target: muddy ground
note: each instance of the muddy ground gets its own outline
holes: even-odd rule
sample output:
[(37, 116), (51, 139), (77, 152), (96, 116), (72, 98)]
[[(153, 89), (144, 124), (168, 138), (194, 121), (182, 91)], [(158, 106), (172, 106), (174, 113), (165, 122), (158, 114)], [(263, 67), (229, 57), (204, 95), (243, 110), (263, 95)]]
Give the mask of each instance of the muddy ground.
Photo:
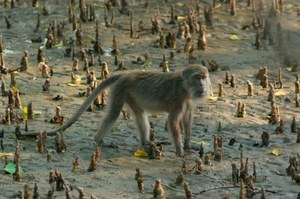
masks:
[[(223, 198), (227, 193), (229, 198), (239, 198), (239, 183), (234, 187), (231, 176), (231, 164), (235, 162), (240, 169), (240, 145), (242, 145), (244, 159), (249, 158), (249, 176), (253, 173), (253, 161), (256, 165), (257, 178), (254, 183), (257, 192), (253, 198), (261, 198), (259, 191), (263, 186), (266, 190), (266, 198), (297, 198), (300, 186), (287, 175), (286, 169), (289, 165), (289, 157), (296, 157), (300, 150), (300, 145), (296, 142), (297, 134), (291, 132), (292, 117), (296, 116), (296, 125), (299, 125), (299, 109), (295, 104), (295, 88), (294, 83), (299, 72), (295, 66), (299, 63), (300, 48), (299, 17), (296, 10), (300, 5), (297, 0), (285, 0), (280, 16), (270, 15), (271, 1), (256, 1), (255, 9), (247, 6), (247, 1), (236, 0), (236, 16), (230, 16), (230, 5), (217, 0), (213, 14), (213, 26), (206, 25), (207, 50), (197, 50), (197, 33), (192, 33), (192, 38), (195, 48), (190, 61), (188, 53), (183, 52), (186, 39), (177, 39), (176, 49), (158, 47), (159, 34), (151, 32), (151, 18), (157, 17), (165, 37), (171, 31), (177, 34), (178, 24), (169, 24), (172, 3), (180, 24), (187, 19), (188, 9), (196, 10), (196, 2), (186, 0), (150, 1), (145, 9), (145, 0), (130, 0), (127, 8), (133, 12), (133, 38), (130, 37), (130, 17), (113, 7), (115, 17), (112, 27), (106, 27), (104, 21), (104, 1), (87, 1), (88, 6), (94, 2), (96, 19), (99, 23), (99, 35), (102, 47), (107, 51), (99, 57), (107, 63), (111, 75), (117, 68), (114, 57), (111, 53), (113, 34), (117, 38), (119, 53), (118, 58), (128, 70), (161, 71), (160, 64), (165, 53), (171, 71), (178, 71), (192, 64), (200, 64), (204, 62), (210, 70), (209, 60), (213, 60), (220, 65), (219, 70), (210, 73), (215, 98), (195, 105), (191, 140), (196, 148), (186, 152), (185, 159), (188, 171), (184, 174), (184, 181), (188, 183), (194, 198)], [(183, 187), (174, 185), (176, 177), (182, 172), (183, 159), (176, 157), (171, 137), (165, 130), (166, 114), (149, 115), (149, 120), (154, 123), (156, 143), (164, 143), (164, 156), (160, 159), (139, 158), (134, 155), (135, 151), (140, 148), (139, 139), (133, 117), (125, 121), (121, 115), (114, 126), (112, 133), (106, 137), (105, 142), (115, 147), (102, 147), (101, 161), (97, 163), (96, 171), (88, 172), (91, 156), (96, 148), (93, 138), (101, 119), (105, 113), (105, 108), (94, 108), (93, 112), (87, 112), (70, 128), (65, 131), (65, 142), (67, 150), (62, 153), (56, 153), (54, 137), (47, 137), (45, 146), (46, 150), (43, 154), (38, 153), (36, 138), (23, 135), (20, 140), (20, 164), (24, 171), (21, 175), (21, 182), (14, 181), (12, 174), (0, 174), (0, 198), (16, 198), (19, 191), (24, 191), (24, 185), (29, 184), (32, 196), (35, 181), (39, 186), (40, 198), (46, 198), (52, 186), (49, 182), (49, 172), (57, 169), (62, 173), (66, 185), (71, 185), (73, 198), (78, 198), (77, 187), (83, 187), (88, 199), (92, 194), (99, 198), (152, 198), (156, 178), (162, 179), (167, 198), (185, 198)], [(26, 0), (15, 1), (15, 8), (10, 8), (10, 0), (5, 8), (4, 1), (0, 1), (0, 34), (3, 40), (3, 54), (5, 67), (12, 69), (20, 66), (20, 62), (25, 50), (29, 52), (29, 66), (27, 72), (16, 72), (16, 87), (21, 93), (22, 107), (13, 109), (24, 119), (20, 121), (21, 134), (34, 133), (56, 128), (59, 124), (51, 124), (49, 120), (55, 116), (55, 107), (60, 106), (64, 117), (67, 121), (83, 102), (86, 97), (79, 97), (78, 93), (86, 91), (87, 87), (84, 64), (79, 55), (81, 49), (92, 49), (95, 38), (95, 21), (81, 22), (83, 46), (75, 45), (75, 58), (79, 58), (79, 71), (75, 73), (83, 79), (77, 86), (71, 85), (72, 56), (66, 56), (66, 49), (70, 48), (70, 38), (77, 39), (68, 20), (68, 1), (58, 0), (41, 1), (37, 7), (32, 7), (32, 1)], [(278, 72), (281, 67), (283, 85), (282, 89), (275, 88), (275, 104), (280, 108), (280, 116), (283, 122), (283, 134), (276, 134), (275, 130), (280, 124), (271, 125), (267, 119), (272, 107), (268, 100), (269, 88), (262, 88), (256, 74), (262, 66), (267, 66), (269, 81), (276, 84), (279, 80)], [(215, 134), (223, 137), (224, 157), (222, 161), (212, 160), (212, 165), (204, 165), (203, 170), (200, 174), (194, 174), (200, 143), (204, 143), (204, 154), (213, 154), (213, 140)], [(268, 40), (261, 40), (259, 49), (254, 45), (257, 31), (253, 24), (253, 18), (259, 16), (270, 23), (270, 30), (273, 34), (275, 44), (271, 45)], [(42, 48), (45, 55), (46, 64), (53, 70), (49, 92), (43, 92), (42, 86), (46, 79), (38, 75), (37, 58), (38, 48)], [(15, 129), (17, 125), (15, 121), (10, 125), (0, 124), (4, 132), (3, 149), (0, 154), (14, 152), (16, 144)], [(45, 48), (44, 41), (49, 26), (54, 20), (59, 24), (64, 24), (63, 36), (49, 49)], [(135, 177), (135, 167), (139, 166), (144, 175), (145, 192), (140, 194)], [(25, 132), (25, 116), (22, 109), (32, 102), (35, 114), (33, 119), (28, 119), (28, 132)], [(195, 14), (197, 23), (205, 25), (203, 8), (212, 5), (212, 1), (201, 1), (199, 12)], [(224, 83), (226, 71), (235, 76), (236, 84), (234, 88)], [(246, 115), (242, 118), (237, 117), (237, 105), (239, 101), (246, 104)], [(94, 65), (89, 68), (96, 72), (97, 81), (100, 82), (101, 67), (96, 56)], [(266, 131), (270, 136), (270, 144), (266, 147), (262, 147), (261, 134)], [(149, 56), (152, 63), (140, 64), (132, 64), (140, 56), (143, 62), (146, 52)], [(254, 96), (247, 96), (247, 80), (254, 84)], [(1, 79), (7, 84), (7, 90), (11, 89), (9, 74), (2, 74)], [(8, 103), (7, 97), (3, 95), (1, 110), (3, 117)], [(72, 163), (76, 157), (80, 158), (76, 173), (72, 172)], [(223, 82), (224, 93), (222, 97), (217, 97), (219, 82)], [(55, 191), (54, 198), (65, 198), (65, 191)], [(78, 3), (72, 6), (76, 15), (76, 19), (80, 21)], [(282, 148), (282, 153), (277, 156), (270, 154), (274, 148)], [(35, 31), (39, 12), (41, 19), (40, 28)], [(1, 155), (0, 168), (5, 167), (5, 158)], [(11, 24), (9, 30), (4, 20), (6, 15)], [(232, 145), (227, 144), (233, 137), (237, 141)], [(52, 99), (58, 95), (63, 97), (62, 101)], [(174, 59), (170, 60), (170, 51), (175, 53)], [(8, 156), (8, 162), (13, 163), (13, 156)], [(47, 154), (51, 155), (51, 161), (47, 163)], [(42, 42), (31, 42), (40, 37)], [(44, 16), (43, 6), (49, 14)], [(110, 21), (111, 11), (107, 11)], [(260, 30), (262, 36), (264, 24)], [(278, 31), (279, 22), (282, 30)], [(139, 26), (140, 21), (144, 27)]]

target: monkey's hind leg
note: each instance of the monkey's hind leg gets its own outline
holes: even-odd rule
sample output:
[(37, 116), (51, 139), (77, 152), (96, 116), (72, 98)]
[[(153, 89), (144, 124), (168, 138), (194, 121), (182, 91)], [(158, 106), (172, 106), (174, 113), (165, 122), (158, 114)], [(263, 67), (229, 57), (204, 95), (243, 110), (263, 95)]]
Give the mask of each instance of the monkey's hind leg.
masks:
[(180, 157), (184, 157), (184, 153), (182, 141), (182, 131), (180, 126), (180, 122), (179, 118), (180, 112), (170, 112), (168, 118), (169, 131), (171, 132), (174, 142), (176, 149), (176, 155)]
[(111, 92), (112, 96), (111, 97), (107, 115), (104, 118), (101, 123), (96, 135), (95, 134), (94, 140), (99, 144), (101, 144), (103, 140), (103, 139), (111, 130), (113, 125), (119, 116), (123, 106), (125, 102), (125, 94), (123, 93), (115, 93)]

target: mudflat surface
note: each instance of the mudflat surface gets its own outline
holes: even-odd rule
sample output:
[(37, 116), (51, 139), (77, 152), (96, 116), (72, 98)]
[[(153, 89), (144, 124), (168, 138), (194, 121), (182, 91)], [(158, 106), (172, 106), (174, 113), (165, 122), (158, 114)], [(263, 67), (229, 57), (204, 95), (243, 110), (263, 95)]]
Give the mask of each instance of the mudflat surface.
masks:
[[(202, 173), (196, 175), (194, 167), (199, 154), (197, 148), (185, 153), (185, 159), (188, 171), (184, 176), (184, 181), (188, 183), (194, 198), (222, 198), (226, 192), (230, 198), (239, 198), (239, 183), (235, 187), (231, 178), (231, 164), (235, 162), (240, 169), (240, 144), (243, 145), (243, 161), (248, 158), (249, 176), (253, 173), (253, 161), (256, 165), (257, 178), (254, 183), (257, 192), (263, 187), (267, 190), (265, 198), (296, 198), (299, 191), (299, 185), (286, 174), (286, 169), (289, 165), (289, 157), (296, 157), (300, 150), (300, 144), (296, 142), (297, 134), (291, 132), (292, 117), (296, 116), (296, 125), (299, 125), (299, 107), (295, 107), (295, 81), (299, 71), (290, 72), (291, 67), (299, 62), (300, 49), (299, 18), (296, 11), (300, 3), (296, 0), (285, 0), (280, 16), (274, 17), (270, 16), (271, 2), (262, 0), (263, 7), (257, 3), (255, 11), (244, 1), (236, 1), (236, 16), (230, 16), (230, 5), (218, 1), (213, 13), (213, 26), (206, 26), (207, 51), (197, 50), (197, 33), (192, 33), (191, 37), (195, 47), (193, 60), (189, 61), (188, 53), (183, 52), (186, 39), (177, 39), (177, 49), (159, 48), (159, 33), (151, 34), (151, 18), (157, 17), (165, 37), (171, 31), (177, 34), (179, 24), (169, 25), (171, 4), (175, 6), (175, 13), (181, 23), (187, 19), (188, 8), (196, 10), (195, 1), (149, 1), (148, 8), (144, 7), (144, 1), (130, 0), (127, 8), (133, 11), (134, 36), (130, 39), (130, 17), (113, 7), (115, 17), (112, 27), (106, 27), (104, 21), (104, 1), (94, 1), (96, 18), (99, 23), (99, 35), (103, 48), (108, 52), (100, 56), (102, 61), (107, 62), (111, 75), (115, 73), (115, 57), (111, 55), (113, 34), (116, 38), (119, 50), (119, 60), (124, 62), (124, 66), (129, 70), (162, 71), (159, 65), (165, 53), (171, 71), (178, 71), (192, 64), (200, 64), (204, 62), (210, 70), (209, 60), (213, 60), (221, 66), (219, 70), (210, 73), (214, 95), (218, 97), (218, 83), (223, 82), (224, 95), (214, 100), (209, 100), (195, 106), (191, 139), (196, 148), (203, 142), (205, 154), (213, 154), (214, 147), (213, 142), (215, 134), (223, 137), (224, 159), (220, 161), (212, 160), (212, 165), (204, 165)], [(91, 112), (87, 112), (71, 127), (64, 132), (67, 149), (64, 153), (56, 153), (54, 137), (48, 137), (46, 141), (46, 152), (42, 154), (38, 153), (36, 139), (25, 136), (20, 141), (20, 164), (24, 171), (19, 182), (14, 182), (12, 174), (0, 174), (0, 198), (15, 198), (19, 191), (24, 191), (24, 185), (28, 183), (33, 195), (34, 182), (38, 183), (41, 198), (47, 198), (47, 194), (52, 186), (49, 182), (49, 172), (57, 169), (61, 172), (66, 184), (73, 186), (72, 195), (78, 199), (77, 187), (84, 188), (87, 199), (93, 194), (99, 198), (153, 198), (153, 190), (156, 178), (161, 178), (167, 198), (186, 198), (183, 186), (174, 186), (176, 177), (182, 172), (183, 159), (175, 156), (174, 146), (170, 134), (164, 131), (167, 114), (149, 115), (149, 120), (154, 123), (156, 143), (164, 143), (164, 156), (160, 159), (151, 160), (134, 156), (134, 152), (141, 146), (133, 117), (125, 121), (121, 115), (115, 124), (112, 132), (105, 138), (105, 142), (115, 147), (102, 147), (101, 161), (97, 163), (96, 170), (92, 172), (87, 171), (90, 163), (90, 159), (96, 148), (93, 138), (106, 109), (95, 109)], [(73, 58), (65, 56), (70, 38), (76, 39), (75, 33), (72, 29), (72, 24), (68, 22), (68, 1), (41, 1), (39, 7), (32, 7), (32, 1), (21, 0), (15, 3), (15, 7), (11, 9), (9, 3), (6, 8), (0, 0), (0, 34), (3, 40), (3, 54), (5, 67), (12, 69), (20, 66), (20, 61), (25, 49), (29, 54), (29, 69), (25, 72), (16, 72), (16, 87), (21, 93), (22, 108), (13, 110), (23, 117), (23, 108), (32, 101), (35, 113), (34, 119), (28, 121), (29, 132), (39, 132), (56, 128), (58, 124), (51, 124), (50, 119), (54, 117), (56, 106), (60, 106), (67, 121), (87, 97), (79, 97), (78, 93), (86, 90), (88, 86), (83, 68), (84, 62), (80, 60), (79, 53), (81, 49), (92, 49), (95, 38), (95, 21), (81, 22), (83, 46), (75, 46), (76, 56), (79, 60), (79, 70), (76, 74), (82, 77), (80, 85), (70, 86)], [(267, 66), (269, 81), (276, 84), (279, 80), (278, 72), (281, 67), (283, 85), (282, 89), (275, 88), (275, 103), (279, 108), (284, 130), (282, 134), (276, 134), (275, 130), (280, 124), (271, 125), (268, 121), (268, 115), (271, 111), (271, 104), (268, 100), (269, 88), (262, 88), (256, 75), (262, 66)], [(270, 30), (273, 34), (275, 43), (269, 46), (269, 40), (261, 40), (261, 45), (258, 51), (254, 45), (257, 31), (253, 26), (253, 18), (258, 16), (270, 22)], [(54, 71), (49, 92), (43, 92), (42, 87), (46, 79), (38, 76), (37, 57), (38, 47), (43, 49), (47, 65)], [(64, 24), (64, 36), (50, 49), (46, 49), (43, 43), (49, 26), (54, 20), (59, 24)], [(16, 122), (10, 125), (0, 124), (4, 132), (3, 144), (4, 148), (0, 153), (15, 152), (15, 134)], [(140, 194), (134, 177), (136, 165), (140, 168), (144, 175), (145, 192)], [(199, 23), (205, 24), (203, 8), (211, 5), (212, 1), (201, 1), (199, 14), (195, 14)], [(246, 115), (242, 118), (237, 118), (237, 105), (239, 101), (246, 104)], [(235, 76), (236, 84), (234, 88), (224, 83), (226, 71)], [(152, 62), (146, 65), (131, 63), (139, 57), (143, 59), (147, 52)], [(89, 68), (96, 72), (97, 81), (100, 82), (101, 67), (95, 55), (95, 65)], [(266, 147), (261, 146), (261, 134), (266, 131), (270, 136), (270, 144)], [(247, 81), (253, 82), (254, 96), (247, 96)], [(4, 115), (8, 102), (7, 97), (2, 96), (1, 114)], [(10, 74), (2, 74), (1, 78), (10, 90)], [(80, 158), (76, 173), (72, 172), (72, 163), (76, 157)], [(65, 198), (65, 191), (55, 191), (54, 198)], [(270, 154), (274, 148), (282, 148), (282, 153), (277, 156)], [(40, 13), (41, 23), (39, 30), (35, 31), (38, 13)], [(76, 14), (76, 19), (80, 21), (78, 3), (73, 8)], [(12, 26), (8, 30), (3, 16), (7, 16)], [(26, 134), (24, 119), (20, 124), (22, 134)], [(5, 166), (4, 157), (0, 157), (0, 168)], [(43, 15), (43, 5), (48, 9), (48, 15)], [(282, 37), (278, 36), (278, 23), (280, 23)], [(38, 37), (42, 39), (42, 43), (31, 42)], [(237, 141), (232, 145), (227, 144), (233, 137)], [(58, 95), (63, 96), (62, 100), (52, 100)], [(170, 51), (175, 53), (174, 59), (170, 60)], [(13, 156), (8, 156), (8, 162), (13, 163)], [(47, 162), (47, 154), (51, 155), (52, 161)], [(256, 193), (254, 198), (260, 198), (260, 193)], [(110, 21), (111, 10), (107, 14)], [(142, 21), (143, 30), (139, 25)], [(90, 6), (92, 1), (86, 1)]]

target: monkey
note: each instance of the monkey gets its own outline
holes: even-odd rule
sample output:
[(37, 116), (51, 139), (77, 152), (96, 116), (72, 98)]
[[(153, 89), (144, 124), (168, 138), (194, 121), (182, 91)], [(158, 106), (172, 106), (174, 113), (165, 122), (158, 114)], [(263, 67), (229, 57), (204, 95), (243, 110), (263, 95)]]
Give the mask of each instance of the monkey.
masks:
[[(203, 100), (211, 94), (211, 84), (207, 68), (201, 65), (189, 66), (183, 70), (168, 73), (144, 71), (136, 71), (117, 74), (111, 76), (105, 80), (97, 87), (93, 91), (73, 116), (64, 124), (56, 129), (47, 133), (49, 136), (65, 130), (73, 124), (85, 111), (99, 94), (110, 86), (110, 103), (108, 103), (108, 110), (101, 123), (94, 138), (97, 144), (101, 144), (104, 138), (111, 130), (121, 111), (124, 104), (127, 104), (134, 114), (139, 132), (142, 145), (149, 145), (150, 141), (150, 124), (147, 117), (147, 112), (169, 112), (167, 120), (168, 128), (172, 136), (176, 150), (176, 155), (180, 157), (184, 157), (184, 149), (190, 149), (191, 145), (190, 141), (192, 122), (192, 112), (193, 106), (197, 100)], [(184, 145), (182, 139), (183, 130), (185, 134)]]

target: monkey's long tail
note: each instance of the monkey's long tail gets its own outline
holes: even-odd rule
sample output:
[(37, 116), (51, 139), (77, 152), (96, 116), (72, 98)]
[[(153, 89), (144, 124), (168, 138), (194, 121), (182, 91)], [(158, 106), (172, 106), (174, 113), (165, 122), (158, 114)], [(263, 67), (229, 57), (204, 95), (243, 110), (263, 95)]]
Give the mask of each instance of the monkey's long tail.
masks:
[(93, 91), (84, 102), (81, 106), (69, 120), (64, 124), (56, 129), (55, 129), (52, 131), (47, 132), (47, 135), (54, 135), (58, 132), (61, 132), (65, 130), (69, 127), (74, 123), (75, 123), (80, 116), (85, 112), (90, 105), (101, 92), (102, 91), (114, 83), (119, 79), (121, 75), (114, 75), (104, 81), (96, 88)]

